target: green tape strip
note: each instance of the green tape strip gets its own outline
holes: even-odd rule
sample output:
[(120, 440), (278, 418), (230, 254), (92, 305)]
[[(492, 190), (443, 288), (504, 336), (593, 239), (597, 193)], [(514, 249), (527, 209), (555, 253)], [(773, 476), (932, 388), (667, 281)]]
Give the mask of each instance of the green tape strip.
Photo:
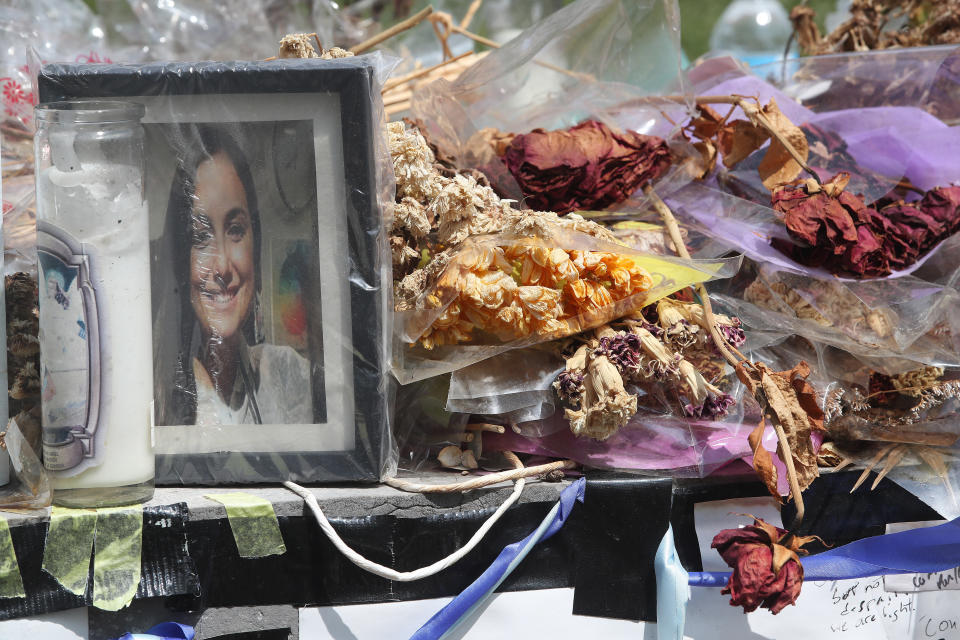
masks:
[(117, 611), (128, 605), (133, 599), (140, 584), (143, 518), (142, 506), (107, 508), (97, 510), (93, 579), (93, 606), (108, 611)]
[(26, 596), (19, 568), (17, 557), (6, 518), (0, 516), (0, 598), (22, 598)]
[(246, 558), (255, 558), (286, 553), (286, 548), (279, 527), (278, 521), (272, 505), (268, 500), (242, 492), (233, 492), (221, 494), (206, 494), (205, 497), (220, 503), (225, 507), (237, 547), (239, 555)]
[(77, 596), (83, 596), (87, 588), (91, 554), (93, 547), (98, 514), (95, 510), (81, 509), (71, 509), (54, 506), (51, 511), (50, 522), (45, 544), (42, 568), (52, 576), (66, 589)]

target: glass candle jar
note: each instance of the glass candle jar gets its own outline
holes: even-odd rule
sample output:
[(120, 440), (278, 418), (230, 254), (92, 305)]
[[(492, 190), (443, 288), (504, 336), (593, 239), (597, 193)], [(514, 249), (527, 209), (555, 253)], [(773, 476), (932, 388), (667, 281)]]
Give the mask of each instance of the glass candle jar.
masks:
[(153, 391), (150, 269), (148, 216), (144, 195), (142, 104), (123, 102), (73, 101), (36, 106), (35, 164), (37, 193), (37, 235), (41, 374), (42, 444), (44, 464), (53, 478), (54, 503), (72, 507), (102, 507), (146, 501), (153, 495), (152, 397)]

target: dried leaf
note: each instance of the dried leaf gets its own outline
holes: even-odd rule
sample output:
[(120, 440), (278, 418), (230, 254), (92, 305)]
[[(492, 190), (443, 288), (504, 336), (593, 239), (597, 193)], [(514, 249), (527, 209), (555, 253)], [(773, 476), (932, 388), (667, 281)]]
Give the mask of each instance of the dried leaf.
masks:
[(743, 120), (736, 120), (729, 124), (717, 134), (718, 146), (724, 157), (722, 162), (727, 168), (731, 168), (747, 157), (762, 146), (769, 137), (769, 133), (764, 129), (751, 122)]
[[(773, 372), (761, 364), (754, 365), (759, 369), (761, 386), (766, 398), (768, 410), (774, 412), (785, 433), (791, 452), (801, 492), (819, 476), (817, 458), (810, 436), (814, 430), (823, 430), (823, 414), (816, 399), (816, 393), (806, 380), (810, 370), (806, 362), (801, 362), (791, 370), (780, 372)], [(785, 461), (785, 452), (778, 445), (778, 455)]]
[[(772, 136), (770, 147), (758, 167), (758, 171), (765, 187), (771, 191), (777, 186), (791, 181), (797, 178), (802, 170), (801, 166), (791, 155), (784, 145)], [(809, 155), (809, 148), (806, 136), (802, 130), (788, 119), (777, 107), (775, 100), (771, 98), (768, 104), (763, 107), (761, 111), (773, 128), (789, 143), (805, 162)]]
[(753, 466), (756, 473), (764, 483), (771, 495), (777, 499), (781, 500), (777, 486), (777, 470), (773, 463), (771, 454), (762, 446), (762, 439), (766, 423), (762, 422), (752, 431), (748, 437), (748, 442), (753, 453)]
[(914, 448), (915, 453), (932, 469), (943, 482), (954, 506), (958, 504), (956, 496), (949, 478), (949, 472), (944, 460), (944, 456), (941, 452), (930, 447), (921, 446)]
[(698, 105), (698, 115), (690, 122), (689, 129), (690, 133), (697, 138), (704, 140), (715, 138), (723, 127), (727, 126), (723, 117), (707, 104)]
[(746, 361), (741, 361), (735, 366), (735, 371), (738, 378), (747, 388), (752, 394), (755, 394), (758, 387), (757, 381), (756, 380), (751, 373), (746, 370)]
[(799, 562), (798, 554), (794, 551), (780, 544), (773, 544), (772, 547), (773, 562), (772, 566), (774, 573), (778, 573), (785, 563), (792, 560), (798, 562)]
[(693, 145), (698, 152), (700, 157), (700, 161), (692, 172), (695, 179), (703, 179), (711, 173), (716, 167), (718, 153), (716, 147), (710, 139), (705, 139), (698, 142)]

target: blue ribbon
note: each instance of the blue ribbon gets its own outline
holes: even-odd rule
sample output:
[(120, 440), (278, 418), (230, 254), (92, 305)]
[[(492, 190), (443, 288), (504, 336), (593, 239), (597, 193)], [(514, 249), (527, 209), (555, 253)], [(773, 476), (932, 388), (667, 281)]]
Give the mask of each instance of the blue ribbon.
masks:
[[(805, 580), (827, 581), (851, 579), (886, 575), (940, 572), (960, 566), (960, 517), (937, 526), (910, 530), (866, 538), (802, 559)], [(731, 572), (690, 572), (689, 582), (691, 586), (717, 587), (726, 585)]]
[(127, 633), (116, 640), (193, 640), (195, 635), (195, 631), (193, 627), (175, 622), (167, 622), (156, 625), (144, 633)]
[(549, 538), (562, 528), (577, 501), (583, 502), (585, 485), (585, 478), (580, 478), (564, 490), (557, 502), (537, 529), (525, 538), (504, 548), (497, 558), (481, 576), (438, 612), (411, 636), (411, 640), (439, 640), (449, 635), (454, 629), (478, 610), (504, 580), (520, 563), (538, 542)]

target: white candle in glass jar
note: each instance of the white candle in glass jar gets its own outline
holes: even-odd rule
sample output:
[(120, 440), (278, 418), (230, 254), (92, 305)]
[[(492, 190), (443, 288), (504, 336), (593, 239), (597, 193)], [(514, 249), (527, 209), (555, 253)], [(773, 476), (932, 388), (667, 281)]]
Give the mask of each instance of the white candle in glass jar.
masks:
[[(112, 162), (96, 149), (85, 155), (69, 129), (50, 133), (48, 148), (38, 147), (37, 201), (42, 405), (44, 436), (44, 464), (52, 472), (55, 502), (58, 491), (132, 486), (151, 481), (155, 470), (150, 417), (153, 386), (149, 239), (147, 209), (143, 198), (142, 171), (140, 165)], [(100, 506), (95, 498), (86, 500), (93, 506)], [(57, 442), (48, 436), (56, 432)]]

